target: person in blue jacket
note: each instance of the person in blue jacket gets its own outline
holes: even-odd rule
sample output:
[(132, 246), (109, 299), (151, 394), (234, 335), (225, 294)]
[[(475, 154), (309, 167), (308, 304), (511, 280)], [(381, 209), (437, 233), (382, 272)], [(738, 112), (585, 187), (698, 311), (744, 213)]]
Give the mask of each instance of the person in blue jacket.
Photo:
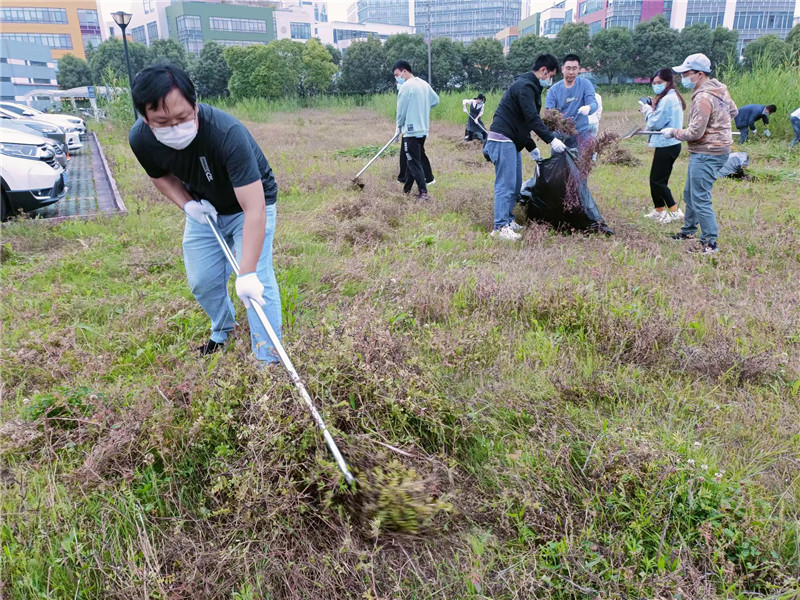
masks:
[[(683, 221), (684, 215), (674, 199), (669, 186), (669, 181), (674, 164), (681, 152), (681, 142), (673, 138), (666, 138), (661, 135), (652, 135), (648, 145), (655, 149), (650, 174), (650, 188), (654, 209), (644, 217), (662, 224)], [(650, 81), (655, 97), (650, 99), (650, 103), (640, 102), (640, 110), (646, 118), (646, 129), (650, 131), (659, 131), (667, 127), (679, 129), (683, 126), (685, 102), (676, 89), (673, 72), (667, 67), (656, 72)]]
[(769, 123), (769, 115), (774, 114), (777, 110), (776, 105), (749, 104), (741, 107), (735, 120), (735, 124), (740, 133), (740, 144), (746, 143), (750, 131), (757, 133), (755, 124), (757, 120), (762, 120), (765, 126), (764, 135), (770, 138), (770, 132), (766, 127)]
[(545, 109), (556, 109), (566, 118), (573, 119), (578, 133), (578, 146), (580, 151), (593, 140), (593, 136), (588, 117), (598, 109), (594, 85), (587, 79), (578, 77), (580, 69), (580, 58), (574, 54), (567, 54), (562, 63), (562, 69), (563, 79), (552, 86), (546, 95)]

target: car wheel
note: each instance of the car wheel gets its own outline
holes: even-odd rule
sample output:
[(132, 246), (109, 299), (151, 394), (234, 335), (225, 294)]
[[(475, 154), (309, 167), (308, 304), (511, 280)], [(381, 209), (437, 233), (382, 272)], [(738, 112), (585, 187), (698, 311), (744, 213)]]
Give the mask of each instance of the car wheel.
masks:
[(0, 190), (1, 197), (0, 198), (0, 221), (5, 222), (7, 219), (10, 212), (10, 208), (8, 200), (6, 194), (4, 190)]

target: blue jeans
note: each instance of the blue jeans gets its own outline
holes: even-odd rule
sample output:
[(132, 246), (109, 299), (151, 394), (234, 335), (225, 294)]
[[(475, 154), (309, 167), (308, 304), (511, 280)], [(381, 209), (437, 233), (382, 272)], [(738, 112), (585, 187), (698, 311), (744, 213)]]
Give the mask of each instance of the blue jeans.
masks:
[(796, 117), (790, 117), (790, 122), (792, 126), (794, 133), (795, 137), (790, 143), (790, 148), (797, 144), (800, 140), (800, 118)]
[[(189, 285), (194, 296), (211, 319), (211, 340), (220, 343), (226, 342), (235, 324), (235, 313), (234, 306), (228, 294), (227, 286), (232, 270), (209, 225), (187, 218), (184, 231), (183, 244), (184, 263)], [(257, 264), (257, 275), (264, 287), (263, 299), (267, 302), (262, 308), (277, 336), (281, 336), (281, 307), (280, 296), (272, 262), (272, 248), (276, 219), (276, 205), (265, 206), (267, 218), (263, 248)], [(255, 311), (251, 308), (247, 313), (251, 335), (252, 350), (259, 361), (278, 362), (277, 354)], [(217, 227), (223, 239), (233, 248), (237, 261), (241, 261), (244, 213), (218, 216)]]
[(685, 220), (681, 232), (687, 234), (695, 234), (699, 225), (701, 230), (700, 241), (706, 244), (715, 244), (718, 236), (718, 227), (712, 204), (711, 191), (716, 180), (718, 171), (723, 167), (728, 158), (729, 154), (719, 155), (713, 155), (698, 153), (691, 153), (684, 192)]
[(501, 142), (490, 140), (484, 145), (484, 153), (491, 161), (495, 167), (496, 176), (494, 188), (494, 229), (499, 229), (508, 225), (514, 220), (512, 212), (519, 196), (522, 185), (522, 158), (521, 153), (517, 151), (514, 142)]
[(750, 131), (748, 127), (743, 127), (745, 128), (739, 128), (740, 138), (740, 144), (742, 144), (746, 143), (749, 135), (749, 131)]

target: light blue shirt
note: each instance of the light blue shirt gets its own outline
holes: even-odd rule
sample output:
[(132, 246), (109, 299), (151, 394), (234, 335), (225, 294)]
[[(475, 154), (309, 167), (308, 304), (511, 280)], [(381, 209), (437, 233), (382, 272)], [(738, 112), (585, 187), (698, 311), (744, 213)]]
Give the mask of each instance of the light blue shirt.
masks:
[(587, 132), (590, 128), (587, 115), (578, 114), (578, 109), (585, 105), (590, 106), (590, 114), (594, 113), (598, 107), (595, 97), (595, 90), (593, 85), (587, 78), (577, 77), (572, 87), (567, 88), (563, 80), (558, 82), (548, 90), (545, 103), (545, 109), (557, 109), (566, 118), (571, 118), (574, 122), (579, 133)]
[(396, 120), (397, 126), (404, 137), (423, 137), (428, 135), (430, 115), (430, 109), (439, 104), (439, 97), (432, 89), (428, 83), (418, 77), (414, 77), (400, 86), (397, 101), (397, 116)]
[[(683, 127), (684, 115), (683, 107), (679, 98), (675, 90), (670, 89), (667, 93), (658, 103), (655, 109), (646, 116), (646, 129), (652, 131), (657, 131), (666, 128), (670, 128), (679, 129)], [(680, 144), (681, 142), (673, 138), (668, 139), (661, 135), (650, 136), (649, 146), (654, 148), (663, 147), (667, 147)]]

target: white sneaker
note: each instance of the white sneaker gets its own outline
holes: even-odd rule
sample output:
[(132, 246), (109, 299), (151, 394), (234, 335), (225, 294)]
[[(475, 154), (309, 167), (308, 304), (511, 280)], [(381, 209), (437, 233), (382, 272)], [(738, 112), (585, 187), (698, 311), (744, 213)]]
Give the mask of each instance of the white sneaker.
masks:
[(518, 232), (523, 231), (524, 227), (516, 222), (517, 221), (512, 221), (509, 225), (514, 232)]
[(435, 178), (429, 182), (426, 183), (427, 187), (428, 186), (436, 184), (436, 180)]
[(671, 216), (670, 211), (663, 211), (659, 213), (658, 212), (658, 216), (654, 218), (654, 221), (660, 224), (669, 224), (673, 222), (673, 218)]
[(644, 217), (645, 218), (653, 220), (658, 220), (664, 211), (659, 212), (654, 209), (652, 209), (649, 213), (645, 214)]
[(677, 211), (671, 211), (668, 213), (670, 217), (670, 220), (674, 222), (678, 221), (682, 222), (685, 220), (685, 216), (683, 212), (679, 209), (675, 210)]
[(508, 225), (498, 229), (496, 229), (491, 232), (490, 237), (504, 240), (513, 241), (518, 241), (522, 239), (521, 235), (513, 231), (512, 227)]

